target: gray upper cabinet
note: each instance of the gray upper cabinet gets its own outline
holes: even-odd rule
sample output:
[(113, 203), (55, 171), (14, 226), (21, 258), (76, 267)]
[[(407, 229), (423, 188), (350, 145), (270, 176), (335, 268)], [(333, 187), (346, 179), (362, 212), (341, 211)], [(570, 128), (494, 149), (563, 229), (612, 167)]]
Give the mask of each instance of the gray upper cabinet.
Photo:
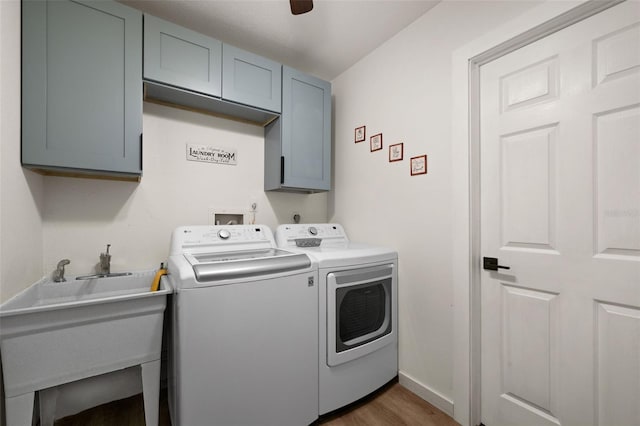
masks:
[(280, 110), (280, 89), (281, 65), (260, 57), (223, 44), (219, 41), (185, 28), (149, 15), (144, 15), (144, 99), (148, 101), (185, 108), (227, 118), (264, 126), (276, 118)]
[(265, 190), (273, 190), (295, 192), (311, 192), (328, 191), (331, 187), (331, 84), (327, 82), (288, 67), (284, 66), (282, 84), (282, 116), (265, 127)]
[(281, 112), (281, 87), (282, 65), (278, 63), (246, 51), (224, 44), (223, 49), (223, 80), (222, 95), (223, 99), (275, 112)]
[(142, 90), (142, 15), (136, 10), (112, 1), (72, 1), (66, 0), (36, 1), (24, 0), (22, 4), (22, 165), (44, 173), (116, 176), (133, 179), (141, 174)]
[(151, 80), (216, 97), (221, 97), (222, 55), (222, 42), (152, 16), (144, 15), (144, 79)]

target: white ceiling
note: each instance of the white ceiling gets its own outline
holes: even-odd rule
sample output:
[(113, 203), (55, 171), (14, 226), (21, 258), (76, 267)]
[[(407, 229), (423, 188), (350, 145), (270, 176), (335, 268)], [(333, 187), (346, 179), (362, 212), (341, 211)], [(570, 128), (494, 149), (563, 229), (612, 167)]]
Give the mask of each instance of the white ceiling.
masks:
[(295, 16), (291, 14), (288, 0), (118, 0), (137, 9), (213, 37), (231, 45), (253, 52), (327, 80), (333, 79), (437, 4), (440, 0), (314, 0), (314, 10), (306, 14)]

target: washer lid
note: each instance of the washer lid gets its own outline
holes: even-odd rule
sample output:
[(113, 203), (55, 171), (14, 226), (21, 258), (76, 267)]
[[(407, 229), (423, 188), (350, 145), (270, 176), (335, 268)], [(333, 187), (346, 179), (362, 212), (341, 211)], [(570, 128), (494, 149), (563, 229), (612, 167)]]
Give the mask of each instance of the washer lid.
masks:
[(200, 282), (209, 282), (229, 279), (253, 277), (261, 275), (285, 272), (308, 268), (311, 264), (309, 257), (302, 253), (293, 253), (277, 249), (266, 249), (264, 250), (240, 251), (216, 253), (184, 254), (186, 258), (192, 266), (196, 280)]

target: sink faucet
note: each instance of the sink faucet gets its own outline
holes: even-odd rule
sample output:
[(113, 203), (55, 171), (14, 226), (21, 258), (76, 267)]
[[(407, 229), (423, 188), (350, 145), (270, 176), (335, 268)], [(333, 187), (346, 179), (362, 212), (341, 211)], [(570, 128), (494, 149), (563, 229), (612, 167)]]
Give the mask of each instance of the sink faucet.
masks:
[(110, 244), (107, 244), (106, 252), (101, 253), (100, 255), (99, 274), (110, 274), (110, 264), (111, 256), (109, 253)]
[(65, 271), (64, 266), (70, 264), (70, 260), (68, 259), (63, 259), (58, 262), (56, 269), (53, 273), (53, 281), (56, 282), (66, 282), (66, 280), (64, 276)]

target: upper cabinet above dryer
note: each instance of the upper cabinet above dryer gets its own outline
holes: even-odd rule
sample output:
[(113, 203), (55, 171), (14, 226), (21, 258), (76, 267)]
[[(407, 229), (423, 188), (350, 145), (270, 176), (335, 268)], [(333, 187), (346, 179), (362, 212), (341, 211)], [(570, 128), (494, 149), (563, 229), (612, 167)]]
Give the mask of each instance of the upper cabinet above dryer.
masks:
[(281, 117), (265, 127), (265, 165), (264, 176), (265, 190), (307, 193), (327, 191), (331, 190), (331, 134), (332, 124), (331, 95), (331, 83), (288, 67), (283, 66), (282, 101), (283, 105)]
[(217, 40), (149, 15), (144, 15), (144, 79), (150, 80), (216, 97), (221, 97), (222, 65), (222, 43)]
[(223, 84), (222, 95), (224, 99), (276, 112), (281, 112), (281, 88), (282, 68), (281, 64), (246, 51), (224, 44), (223, 49)]

